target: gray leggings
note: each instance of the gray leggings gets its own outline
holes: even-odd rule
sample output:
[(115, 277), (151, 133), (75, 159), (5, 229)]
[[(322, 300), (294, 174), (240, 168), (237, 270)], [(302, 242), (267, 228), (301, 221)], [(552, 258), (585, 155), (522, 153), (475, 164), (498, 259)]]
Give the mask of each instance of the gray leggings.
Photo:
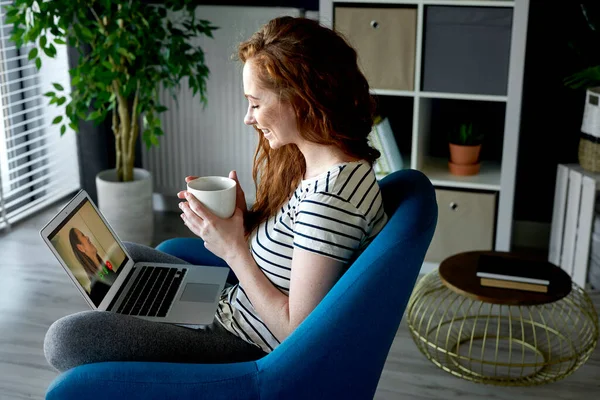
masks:
[[(202, 329), (192, 329), (170, 324), (152, 322), (133, 317), (110, 312), (89, 310), (66, 316), (53, 323), (47, 332), (44, 343), (45, 356), (50, 365), (62, 372), (82, 364), (108, 361), (141, 361), (191, 363), (225, 363), (255, 360), (267, 355), (260, 348), (247, 342), (224, 329), (217, 321)], [(153, 262), (186, 263), (182, 260), (152, 248), (132, 243), (125, 243), (126, 248), (135, 261)]]

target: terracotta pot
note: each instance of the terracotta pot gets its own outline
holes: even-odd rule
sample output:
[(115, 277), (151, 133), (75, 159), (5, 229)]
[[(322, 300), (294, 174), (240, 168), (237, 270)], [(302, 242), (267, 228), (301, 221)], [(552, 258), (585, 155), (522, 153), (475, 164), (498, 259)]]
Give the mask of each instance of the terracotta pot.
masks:
[(479, 157), (481, 146), (481, 144), (472, 146), (457, 145), (455, 144), (449, 143), (450, 157), (450, 161), (455, 164), (462, 165), (473, 164), (477, 164), (479, 161)]
[(475, 175), (479, 173), (480, 169), (480, 163), (472, 164), (465, 164), (463, 165), (450, 162), (448, 164), (450, 174), (461, 176), (466, 176)]

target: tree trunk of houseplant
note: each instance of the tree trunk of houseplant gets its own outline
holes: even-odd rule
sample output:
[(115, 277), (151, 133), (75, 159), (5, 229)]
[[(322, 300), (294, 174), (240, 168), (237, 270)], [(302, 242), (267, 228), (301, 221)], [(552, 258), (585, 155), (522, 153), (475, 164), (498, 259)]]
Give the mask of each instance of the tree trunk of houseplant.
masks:
[(134, 168), (135, 145), (139, 130), (138, 116), (136, 112), (138, 101), (137, 90), (133, 101), (129, 101), (120, 94), (119, 89), (115, 84), (115, 89), (117, 105), (113, 108), (112, 127), (116, 143), (116, 168), (102, 171), (96, 176), (96, 184), (98, 196), (98, 206), (121, 240), (148, 245), (152, 243), (154, 228), (154, 218), (152, 197), (153, 193), (152, 177), (149, 171), (139, 168)]
[(116, 83), (113, 85), (117, 103), (112, 113), (112, 127), (116, 143), (116, 167), (117, 177), (119, 181), (127, 182), (133, 180), (133, 173), (135, 150), (135, 144), (138, 137), (139, 128), (137, 111), (139, 95), (139, 83), (133, 101), (130, 101), (123, 96), (120, 89)]

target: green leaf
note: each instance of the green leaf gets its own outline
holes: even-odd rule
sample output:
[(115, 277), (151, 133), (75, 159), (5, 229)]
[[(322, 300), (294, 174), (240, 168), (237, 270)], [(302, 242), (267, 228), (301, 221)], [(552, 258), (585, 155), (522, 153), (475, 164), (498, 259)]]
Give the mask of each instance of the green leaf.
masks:
[(120, 47), (121, 48), (118, 48), (117, 52), (128, 59), (130, 61), (131, 61), (135, 60), (135, 56), (124, 48)]
[(64, 116), (58, 116), (54, 118), (52, 122), (53, 125), (56, 124), (60, 123), (62, 121), (63, 117)]
[(41, 48), (46, 47), (47, 41), (47, 40), (46, 36), (41, 36), (39, 42)]
[(51, 58), (55, 57), (54, 56), (51, 49), (48, 47), (49, 48), (44, 48), (42, 49), (43, 51), (46, 55), (47, 56)]
[(31, 49), (28, 56), (28, 60), (32, 60), (37, 57), (38, 53), (38, 48), (35, 48), (35, 47)]
[(67, 100), (66, 97), (63, 97), (59, 98), (57, 102), (57, 106), (62, 106), (66, 101)]
[(57, 44), (61, 45), (65, 45), (66, 43), (65, 41), (59, 38), (55, 38), (54, 41)]
[(22, 16), (16, 14), (10, 15), (7, 13), (5, 21), (5, 24), (10, 25), (10, 24), (14, 24), (18, 22), (22, 19)]
[(74, 87), (75, 86), (80, 83), (82, 79), (80, 75), (77, 75), (73, 77), (71, 83)]
[(88, 121), (95, 120), (101, 117), (102, 115), (103, 114), (99, 111), (94, 111), (87, 116), (86, 120)]
[(66, 130), (66, 125), (62, 125), (60, 129), (60, 135), (63, 136), (65, 134)]
[(94, 36), (91, 30), (85, 26), (81, 24), (78, 24), (79, 26), (82, 37), (88, 41), (90, 41), (92, 40)]
[(59, 91), (63, 91), (64, 89), (65, 88), (61, 85), (57, 83), (53, 83), (54, 88)]
[(39, 70), (41, 69), (42, 63), (41, 58), (37, 58), (35, 61), (36, 68)]
[(44, 92), (44, 96), (49, 97), (54, 97), (56, 95), (55, 92), (50, 91), (45, 93)]
[(15, 16), (19, 11), (19, 9), (13, 6), (8, 6), (5, 8), (9, 11), (6, 12), (6, 16), (9, 17)]
[(75, 131), (78, 132), (78, 126), (74, 123), (70, 122), (72, 123), (69, 123), (69, 127)]

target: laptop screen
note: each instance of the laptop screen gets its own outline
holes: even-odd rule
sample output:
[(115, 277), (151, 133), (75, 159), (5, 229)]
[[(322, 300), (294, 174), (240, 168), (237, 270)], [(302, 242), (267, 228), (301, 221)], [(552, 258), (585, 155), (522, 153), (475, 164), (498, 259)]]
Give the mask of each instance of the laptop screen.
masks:
[(88, 294), (93, 303), (97, 306), (101, 303), (111, 286), (115, 281), (122, 268), (128, 262), (128, 257), (88, 199), (84, 199), (62, 222), (47, 238), (50, 242), (79, 283)]

